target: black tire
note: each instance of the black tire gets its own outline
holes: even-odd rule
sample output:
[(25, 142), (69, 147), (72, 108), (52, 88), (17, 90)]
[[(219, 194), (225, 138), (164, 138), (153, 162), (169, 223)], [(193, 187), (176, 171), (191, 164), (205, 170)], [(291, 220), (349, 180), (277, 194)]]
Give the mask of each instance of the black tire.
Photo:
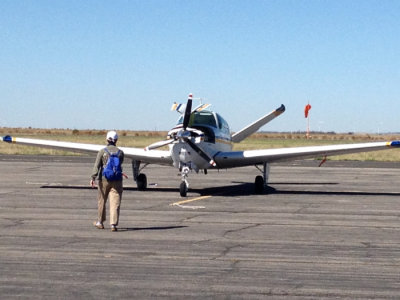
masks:
[(255, 181), (255, 193), (258, 194), (263, 194), (264, 192), (264, 180), (262, 176), (256, 176)]
[(137, 187), (139, 191), (143, 191), (146, 190), (147, 186), (147, 179), (146, 175), (141, 173), (141, 174), (138, 175), (136, 180), (137, 182)]
[(186, 197), (187, 195), (187, 187), (185, 182), (183, 180), (180, 185), (180, 196), (182, 197)]

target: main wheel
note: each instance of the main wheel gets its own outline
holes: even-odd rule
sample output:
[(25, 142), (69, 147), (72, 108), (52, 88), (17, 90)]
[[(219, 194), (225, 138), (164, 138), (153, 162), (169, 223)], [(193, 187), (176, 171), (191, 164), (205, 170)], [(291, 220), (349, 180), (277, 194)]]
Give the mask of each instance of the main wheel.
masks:
[(256, 176), (255, 181), (255, 193), (258, 194), (262, 194), (264, 191), (264, 180), (262, 176)]
[(187, 195), (187, 191), (188, 189), (186, 184), (183, 180), (180, 185), (180, 196), (182, 197), (186, 197)]
[(143, 191), (146, 190), (147, 186), (147, 179), (146, 175), (141, 173), (141, 174), (138, 175), (136, 180), (137, 184), (137, 187), (139, 191)]

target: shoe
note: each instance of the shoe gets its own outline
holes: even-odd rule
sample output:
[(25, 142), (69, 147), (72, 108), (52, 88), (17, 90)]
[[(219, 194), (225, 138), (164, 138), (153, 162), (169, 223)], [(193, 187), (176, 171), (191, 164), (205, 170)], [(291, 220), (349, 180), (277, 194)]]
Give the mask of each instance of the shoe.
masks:
[(118, 231), (117, 227), (115, 225), (111, 225), (111, 231), (114, 232)]
[(100, 229), (104, 229), (104, 225), (102, 223), (98, 222), (94, 222), (93, 224), (96, 228)]

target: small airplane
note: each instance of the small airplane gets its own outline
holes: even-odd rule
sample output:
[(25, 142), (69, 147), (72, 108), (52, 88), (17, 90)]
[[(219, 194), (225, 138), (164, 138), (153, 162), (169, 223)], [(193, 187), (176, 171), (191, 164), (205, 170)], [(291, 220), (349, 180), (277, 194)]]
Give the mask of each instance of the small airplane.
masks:
[[(379, 142), (301, 147), (237, 151), (232, 151), (232, 143), (238, 143), (257, 131), (263, 126), (286, 111), (284, 105), (269, 113), (235, 133), (231, 134), (228, 123), (217, 113), (207, 109), (210, 104), (201, 104), (192, 110), (193, 97), (190, 93), (186, 105), (174, 103), (173, 108), (181, 114), (176, 126), (168, 132), (167, 139), (151, 144), (144, 149), (129, 147), (119, 147), (132, 162), (133, 177), (136, 182), (138, 190), (145, 190), (147, 186), (147, 176), (141, 171), (149, 164), (169, 165), (178, 169), (181, 175), (181, 182), (179, 187), (180, 195), (186, 198), (189, 187), (188, 176), (191, 171), (198, 173), (202, 169), (206, 175), (208, 169), (226, 169), (254, 165), (262, 174), (255, 177), (255, 193), (262, 194), (267, 186), (270, 169), (270, 163), (309, 158), (321, 156), (335, 155), (382, 150), (396, 147), (400, 147), (400, 141)], [(97, 153), (105, 145), (88, 144), (12, 137), (8, 135), (0, 138), (5, 142), (86, 153)], [(156, 150), (168, 145), (169, 150)]]

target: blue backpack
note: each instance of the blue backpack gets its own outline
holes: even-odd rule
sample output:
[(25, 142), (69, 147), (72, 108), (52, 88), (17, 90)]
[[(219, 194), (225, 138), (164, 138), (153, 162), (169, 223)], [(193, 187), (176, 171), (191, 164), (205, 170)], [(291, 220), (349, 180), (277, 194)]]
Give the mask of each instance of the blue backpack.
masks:
[(106, 164), (103, 170), (103, 176), (109, 181), (117, 181), (122, 179), (122, 172), (121, 163), (119, 157), (120, 150), (116, 153), (111, 154), (107, 149), (108, 148), (103, 149), (109, 154), (109, 156)]

